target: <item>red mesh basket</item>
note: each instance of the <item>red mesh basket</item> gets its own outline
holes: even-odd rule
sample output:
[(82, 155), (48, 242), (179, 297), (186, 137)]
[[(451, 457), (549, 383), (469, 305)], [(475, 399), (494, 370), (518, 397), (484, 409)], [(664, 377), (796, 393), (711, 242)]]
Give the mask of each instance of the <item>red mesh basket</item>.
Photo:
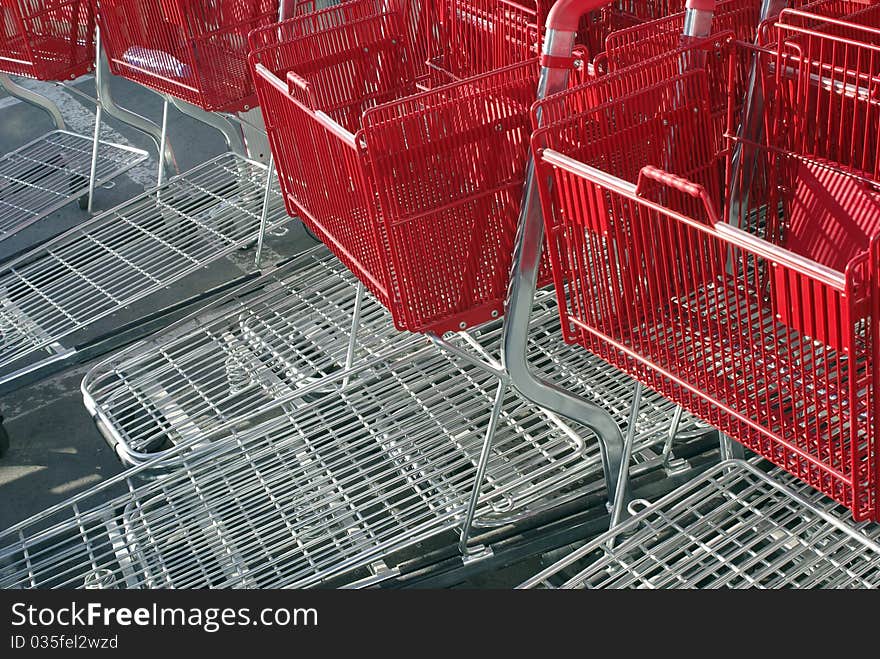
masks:
[[(629, 94), (603, 95), (587, 86), (562, 96), (590, 95), (574, 116), (551, 110), (564, 99), (548, 100), (552, 122), (533, 136), (543, 205), (566, 340), (581, 344), (852, 510), (855, 520), (878, 519), (874, 353), (879, 308), (876, 287), (880, 250), (876, 229), (877, 195), (863, 177), (867, 169), (829, 160), (836, 148), (800, 153), (789, 148), (805, 144), (791, 127), (834, 116), (850, 128), (858, 126), (873, 96), (853, 93), (852, 85), (829, 85), (812, 69), (813, 94), (840, 94), (853, 104), (849, 118), (814, 111), (838, 106), (827, 100), (812, 105), (781, 89), (817, 51), (805, 47), (801, 64), (783, 44), (784, 68), (774, 54), (763, 53), (759, 62), (767, 100), (767, 143), (752, 144), (754, 167), (732, 168), (735, 138), (722, 150), (711, 117), (710, 76), (702, 69), (655, 78), (652, 86), (630, 69), (608, 76), (630, 81)], [(848, 251), (810, 247), (817, 228)], [(826, 60), (825, 72), (844, 82), (844, 60)], [(876, 147), (877, 129), (857, 136)], [(826, 57), (837, 58), (840, 50), (820, 49)]]
[(0, 71), (9, 74), (45, 80), (61, 81), (75, 78), (91, 70), (95, 60), (94, 33), (95, 23), (92, 0), (0, 0)]
[(336, 7), (252, 33), (252, 58), (261, 106), (289, 212), (300, 217), (392, 313), (397, 328), (416, 332), (460, 330), (502, 315), (523, 187), (530, 129), (529, 110), (535, 96), (538, 68), (534, 60), (423, 92), (419, 86), (421, 68), (414, 52), (415, 31), (405, 14), (380, 1), (366, 0)]
[[(424, 48), (432, 69), (457, 78), (475, 75), (539, 56), (544, 23), (555, 0), (435, 0), (420, 5), (421, 27), (419, 33), (427, 44)], [(616, 0), (599, 10), (591, 13), (582, 19), (576, 41), (580, 53), (590, 58), (603, 50), (606, 37), (615, 31), (665, 16), (684, 7), (684, 0)]]
[(256, 105), (255, 93), (247, 63), (248, 44), (247, 35), (252, 29), (276, 23), (278, 14), (279, 0), (101, 0), (99, 17), (103, 45), (109, 59), (112, 72), (162, 93), (171, 95), (210, 111), (234, 112), (250, 109)]

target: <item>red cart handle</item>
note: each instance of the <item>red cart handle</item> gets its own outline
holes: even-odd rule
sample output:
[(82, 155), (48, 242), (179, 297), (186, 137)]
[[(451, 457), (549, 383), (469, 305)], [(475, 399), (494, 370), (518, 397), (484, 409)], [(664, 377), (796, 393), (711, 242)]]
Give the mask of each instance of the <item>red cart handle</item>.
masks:
[[(569, 32), (577, 31), (580, 19), (583, 15), (601, 8), (609, 4), (608, 0), (559, 0), (552, 8), (548, 14), (546, 25), (547, 29)], [(715, 0), (687, 0), (686, 8), (702, 11), (714, 11)]]
[(640, 171), (638, 183), (636, 187), (636, 194), (641, 194), (643, 179), (649, 179), (665, 185), (695, 198), (702, 200), (709, 220), (713, 226), (719, 222), (719, 217), (706, 190), (703, 185), (691, 181), (687, 179), (650, 165), (646, 165)]

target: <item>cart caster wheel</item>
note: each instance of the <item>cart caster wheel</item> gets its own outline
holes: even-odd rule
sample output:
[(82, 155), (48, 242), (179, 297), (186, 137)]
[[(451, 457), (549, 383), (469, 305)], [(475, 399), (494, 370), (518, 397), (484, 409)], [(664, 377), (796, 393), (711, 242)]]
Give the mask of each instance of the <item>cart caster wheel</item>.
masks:
[(3, 424), (3, 418), (4, 417), (0, 416), (0, 457), (5, 456), (8, 451), (10, 447), (10, 439), (8, 434)]
[(78, 205), (79, 209), (84, 211), (88, 210), (89, 202), (89, 195), (87, 194), (78, 198)]

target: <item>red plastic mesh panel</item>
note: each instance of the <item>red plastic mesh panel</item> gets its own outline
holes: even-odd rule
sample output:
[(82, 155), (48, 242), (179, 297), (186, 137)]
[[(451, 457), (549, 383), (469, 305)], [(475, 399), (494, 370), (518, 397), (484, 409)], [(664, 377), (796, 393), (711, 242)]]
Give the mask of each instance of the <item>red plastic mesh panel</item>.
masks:
[[(874, 353), (878, 306), (874, 287), (880, 250), (877, 235), (863, 236), (844, 262), (819, 259), (822, 243), (805, 241), (805, 212), (837, 224), (841, 205), (856, 218), (873, 215), (858, 177), (838, 166), (823, 179), (824, 198), (805, 178), (815, 167), (804, 167), (804, 155), (780, 148), (781, 136), (772, 131), (770, 145), (752, 145), (756, 160), (735, 179), (718, 175), (724, 167), (729, 173), (731, 149), (721, 150), (709, 111), (710, 77), (703, 69), (654, 80), (653, 86), (637, 87), (645, 79), (626, 69), (566, 95), (582, 99), (547, 101), (580, 109), (579, 114), (547, 113), (550, 123), (533, 137), (535, 147), (549, 147), (539, 160), (539, 180), (566, 340), (581, 344), (848, 507), (856, 519), (878, 518)], [(824, 228), (837, 240), (838, 225)], [(831, 171), (829, 162), (816, 163), (823, 172)], [(775, 110), (769, 111), (767, 125), (772, 125)], [(629, 95), (619, 94), (629, 82)]]
[(276, 23), (278, 13), (279, 0), (155, 0), (148, 2), (140, 0), (101, 0), (100, 22), (103, 44), (109, 58), (112, 72), (162, 93), (166, 93), (210, 111), (240, 111), (256, 106), (255, 93), (247, 63), (248, 48), (247, 35), (252, 29)]
[(66, 80), (76, 78), (92, 69), (95, 61), (94, 30), (95, 24), (94, 13), (91, 0), (0, 0), (0, 71), (9, 74), (34, 78), (41, 80)]
[[(303, 220), (391, 311), (398, 328), (416, 332), (456, 330), (501, 316), (508, 282), (530, 134), (529, 110), (537, 87), (537, 64), (532, 61), (423, 91), (415, 27), (405, 13), (372, 0), (327, 9), (252, 35), (254, 65), (261, 105), (289, 210)], [(549, 281), (549, 268), (545, 263), (543, 282)]]

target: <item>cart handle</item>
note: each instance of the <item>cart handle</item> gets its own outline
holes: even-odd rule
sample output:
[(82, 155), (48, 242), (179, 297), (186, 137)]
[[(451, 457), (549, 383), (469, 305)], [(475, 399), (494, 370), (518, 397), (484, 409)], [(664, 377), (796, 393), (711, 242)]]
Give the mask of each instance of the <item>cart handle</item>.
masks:
[(640, 196), (643, 192), (642, 185), (645, 178), (665, 185), (702, 201), (711, 225), (716, 225), (719, 221), (718, 215), (704, 186), (651, 165), (645, 165), (640, 171), (635, 193)]
[[(590, 12), (595, 11), (609, 4), (609, 0), (558, 0), (551, 9), (547, 16), (546, 25), (547, 29), (568, 32), (576, 32), (582, 16)], [(686, 8), (699, 11), (714, 11), (715, 0), (687, 0)]]

